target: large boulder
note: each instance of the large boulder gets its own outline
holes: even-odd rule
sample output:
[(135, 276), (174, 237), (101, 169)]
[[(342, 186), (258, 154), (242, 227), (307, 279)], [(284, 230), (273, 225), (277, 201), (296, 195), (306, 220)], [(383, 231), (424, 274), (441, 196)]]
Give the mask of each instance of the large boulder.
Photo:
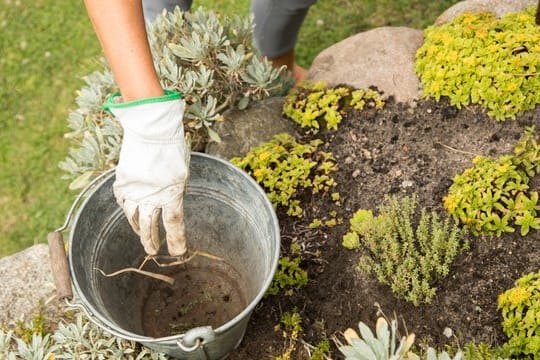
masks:
[(46, 313), (52, 312), (56, 313), (59, 309), (59, 305), (55, 298), (55, 288), (50, 263), (48, 246), (44, 244), (37, 244), (13, 255), (0, 259), (0, 310), (0, 324), (7, 326), (11, 325), (18, 320), (26, 320), (30, 319), (34, 311), (44, 304)]
[(345, 84), (364, 89), (374, 86), (386, 97), (393, 96), (397, 102), (411, 102), (420, 97), (420, 82), (414, 70), (415, 56), (417, 49), (423, 44), (423, 31), (404, 27), (382, 27), (357, 34), (343, 40), (322, 51), (314, 60), (308, 73), (307, 80), (314, 81), (324, 81), (330, 86)]
[(207, 145), (206, 149), (206, 153), (218, 156), (225, 159), (229, 159), (236, 156), (244, 156), (254, 147), (264, 142), (271, 140), (274, 135), (281, 133), (288, 133), (294, 135), (296, 127), (292, 121), (287, 119), (282, 116), (283, 98), (279, 97), (270, 97), (244, 110), (233, 109), (227, 111), (223, 114), (224, 118), (223, 122), (217, 123), (214, 129), (222, 139), (221, 143), (212, 142)]
[(485, 12), (491, 12), (500, 18), (509, 13), (522, 11), (529, 7), (537, 4), (537, 0), (466, 0), (455, 4), (442, 13), (435, 21), (434, 25), (440, 25), (451, 21), (455, 17), (466, 12), (472, 13)]

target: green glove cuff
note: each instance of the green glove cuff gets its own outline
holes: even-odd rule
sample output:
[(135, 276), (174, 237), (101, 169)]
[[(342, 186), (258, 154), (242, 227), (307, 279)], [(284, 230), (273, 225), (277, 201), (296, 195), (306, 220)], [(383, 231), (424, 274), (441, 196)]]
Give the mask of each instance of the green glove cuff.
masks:
[(154, 97), (137, 100), (126, 102), (115, 102), (115, 98), (116, 98), (122, 95), (118, 92), (110, 95), (107, 99), (103, 106), (103, 110), (110, 112), (112, 108), (125, 108), (134, 107), (140, 105), (155, 103), (163, 102), (181, 99), (182, 95), (180, 92), (168, 90), (163, 90), (165, 91), (165, 95)]

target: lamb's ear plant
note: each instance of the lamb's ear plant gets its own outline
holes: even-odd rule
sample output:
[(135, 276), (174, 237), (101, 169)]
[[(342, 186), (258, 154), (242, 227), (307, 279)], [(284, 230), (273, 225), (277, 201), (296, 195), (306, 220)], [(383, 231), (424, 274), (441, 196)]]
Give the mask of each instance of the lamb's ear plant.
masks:
[(449, 217), (442, 217), (434, 211), (429, 212), (418, 207), (415, 195), (402, 198), (388, 197), (386, 203), (379, 206), (377, 216), (371, 210), (359, 209), (350, 220), (351, 225), (350, 230), (343, 238), (343, 245), (350, 249), (358, 249), (360, 254), (358, 269), (365, 274), (374, 274), (381, 283), (389, 285), (392, 291), (399, 297), (411, 302), (416, 306), (422, 303), (430, 303), (436, 293), (435, 281), (449, 275), (450, 266), (456, 256), (468, 248), (468, 243), (464, 236), (466, 232)]
[[(360, 335), (354, 330), (350, 328), (344, 331), (344, 335), (347, 345), (335, 338), (339, 351), (344, 355), (346, 360), (419, 360), (422, 358), (412, 350), (415, 338), (415, 334), (410, 334), (400, 337), (396, 319), (392, 320), (389, 327), (388, 321), (383, 317), (378, 317), (376, 324), (375, 334), (365, 323), (361, 322), (358, 324)], [(428, 360), (460, 360), (464, 358), (460, 350), (453, 358), (445, 351), (438, 353), (435, 349), (428, 347), (424, 358)]]
[(527, 128), (522, 138), (515, 146), (514, 154), (501, 156), (495, 159), (482, 156), (477, 156), (473, 161), (473, 167), (467, 169), (461, 174), (455, 176), (447, 195), (443, 198), (444, 206), (453, 217), (467, 226), (474, 235), (487, 234), (494, 234), (498, 236), (506, 232), (514, 232), (517, 228), (523, 236), (527, 235), (530, 231), (540, 229), (540, 218), (538, 214), (540, 207), (538, 203), (538, 193), (530, 189), (529, 183), (532, 177), (536, 175), (540, 169), (540, 147), (536, 140), (536, 133), (534, 128)]
[[(164, 88), (182, 92), (186, 103), (184, 118), (186, 131), (190, 133), (195, 150), (201, 149), (207, 141), (219, 139), (212, 126), (226, 109), (234, 107), (245, 108), (250, 102), (260, 100), (268, 96), (282, 94), (290, 85), (290, 76), (282, 69), (273, 68), (270, 62), (257, 55), (251, 41), (252, 18), (219, 16), (203, 7), (191, 12), (184, 13), (178, 9), (163, 16), (159, 16), (154, 23), (148, 25), (148, 36), (159, 78)], [(112, 115), (101, 109), (108, 95), (118, 90), (107, 64), (103, 61), (103, 69), (84, 78), (86, 84), (79, 92), (76, 100), (78, 108), (69, 114), (69, 125), (72, 131), (65, 136), (73, 142), (68, 157), (59, 165), (66, 173), (63, 177), (72, 180), (70, 187), (74, 189), (83, 187), (94, 177), (117, 164), (122, 136), (122, 129)]]
[(525, 111), (533, 109), (540, 101), (540, 94), (537, 90), (540, 86), (540, 34), (534, 20), (535, 7), (531, 7), (524, 11), (508, 14), (501, 19), (490, 13), (465, 13), (456, 17), (450, 22), (440, 26), (431, 26), (425, 29), (423, 45), (417, 50), (415, 69), (420, 78), (424, 97), (434, 97), (437, 101), (442, 97), (448, 97), (452, 105), (459, 107), (477, 104), (488, 110), (487, 114), (497, 120), (514, 119)]

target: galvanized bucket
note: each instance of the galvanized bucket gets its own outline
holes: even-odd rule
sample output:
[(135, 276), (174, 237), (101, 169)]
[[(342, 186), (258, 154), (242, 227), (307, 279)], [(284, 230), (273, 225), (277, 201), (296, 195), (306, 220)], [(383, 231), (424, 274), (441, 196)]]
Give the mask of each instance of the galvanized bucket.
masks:
[[(217, 326), (202, 324), (173, 335), (161, 337), (153, 337), (145, 333), (143, 309), (151, 283), (156, 281), (134, 273), (124, 274), (114, 277), (106, 277), (100, 272), (109, 273), (118, 269), (137, 266), (145, 256), (143, 249), (116, 202), (112, 190), (114, 173), (106, 174), (101, 183), (93, 187), (75, 215), (70, 231), (68, 252), (69, 270), (80, 304), (93, 322), (107, 331), (122, 338), (139, 342), (151, 348), (181, 359), (222, 359), (241, 343), (250, 316), (269, 286), (276, 270), (280, 248), (279, 226), (273, 207), (259, 185), (245, 173), (228, 162), (205, 154), (193, 153), (190, 168), (190, 174), (184, 202), (186, 229), (189, 246), (212, 254), (224, 260), (211, 266), (232, 268), (245, 303), (242, 309), (224, 323)], [(61, 276), (57, 276), (57, 286), (60, 290), (59, 297), (69, 298), (71, 294), (62, 283)], [(62, 273), (61, 259), (52, 259), (54, 273)], [(49, 235), (49, 244), (61, 238), (58, 231)], [(200, 261), (197, 266), (204, 266), (204, 260)], [(182, 301), (180, 296), (174, 301)]]

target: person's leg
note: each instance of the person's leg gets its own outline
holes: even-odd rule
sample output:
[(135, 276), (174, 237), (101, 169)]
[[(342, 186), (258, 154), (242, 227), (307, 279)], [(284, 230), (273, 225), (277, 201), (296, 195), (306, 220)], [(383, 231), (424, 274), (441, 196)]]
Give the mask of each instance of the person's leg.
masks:
[(161, 14), (164, 9), (170, 12), (174, 10), (178, 6), (181, 10), (186, 11), (190, 10), (192, 4), (192, 0), (142, 0), (143, 6), (144, 16), (146, 21), (154, 21), (157, 16)]
[(301, 81), (307, 73), (307, 71), (294, 63), (294, 49), (301, 26), (310, 7), (317, 0), (251, 0), (251, 9), (255, 17), (254, 39), (255, 45), (263, 55), (273, 61), (274, 66), (280, 66), (285, 65), (291, 71), (296, 82)]

